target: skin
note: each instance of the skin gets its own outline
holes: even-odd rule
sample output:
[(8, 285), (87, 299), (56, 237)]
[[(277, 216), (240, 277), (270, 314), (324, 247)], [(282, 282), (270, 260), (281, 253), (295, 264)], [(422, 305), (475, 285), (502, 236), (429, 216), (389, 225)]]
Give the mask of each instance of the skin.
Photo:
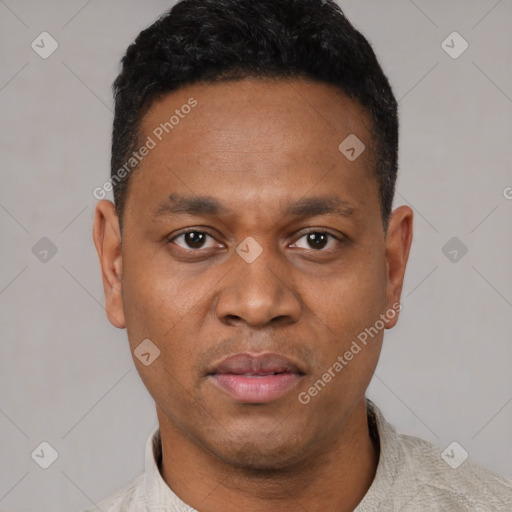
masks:
[[(387, 231), (383, 225), (370, 145), (371, 120), (364, 109), (331, 86), (302, 79), (246, 80), (188, 86), (155, 101), (141, 121), (141, 141), (193, 96), (199, 103), (149, 154), (131, 178), (124, 215), (122, 244), (118, 217), (111, 201), (102, 200), (97, 204), (93, 237), (101, 263), (108, 318), (115, 327), (126, 328), (132, 352), (148, 337), (162, 353), (149, 367), (133, 357), (138, 372), (156, 404), (163, 449), (162, 477), (179, 497), (194, 508), (206, 512), (306, 510), (310, 512), (352, 511), (365, 495), (375, 475), (379, 455), (369, 436), (364, 395), (376, 367), (382, 346), (383, 328), (306, 406), (297, 399), (300, 392), (306, 391), (347, 351), (356, 337), (399, 301), (412, 238), (412, 210), (404, 205), (393, 211)], [(273, 402), (262, 404), (239, 403), (213, 384), (206, 371), (223, 357), (242, 352), (257, 354), (274, 351), (291, 359), (305, 371), (297, 385)], [(172, 194), (214, 197), (228, 209), (222, 214), (152, 216), (156, 208)], [(283, 214), (287, 206), (301, 198), (313, 197), (336, 197), (351, 204), (352, 215), (339, 216), (332, 213), (298, 217)], [(368, 148), (352, 163), (337, 149), (340, 143), (353, 132)], [(264, 250), (254, 262), (248, 264), (235, 250), (250, 235)], [(213, 234), (195, 245), (179, 233), (185, 228), (208, 229)], [(333, 235), (323, 244), (308, 243), (305, 230)], [(387, 330), (396, 324), (398, 315), (384, 323)]]

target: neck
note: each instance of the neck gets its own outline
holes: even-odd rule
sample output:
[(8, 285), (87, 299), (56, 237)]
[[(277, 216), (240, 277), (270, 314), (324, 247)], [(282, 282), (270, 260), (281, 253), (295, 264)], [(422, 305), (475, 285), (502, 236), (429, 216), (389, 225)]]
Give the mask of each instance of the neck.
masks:
[(374, 479), (379, 457), (379, 451), (372, 441), (369, 430), (364, 399), (352, 412), (340, 430), (339, 438), (330, 440), (326, 445), (291, 467), (274, 471), (255, 471), (227, 465), (200, 446), (181, 434), (157, 408), (162, 442), (162, 463), (160, 471), (165, 482), (182, 501), (202, 512), (238, 512), (242, 510), (250, 512), (304, 510), (311, 512), (323, 512), (330, 509), (339, 512), (351, 512), (363, 498)]

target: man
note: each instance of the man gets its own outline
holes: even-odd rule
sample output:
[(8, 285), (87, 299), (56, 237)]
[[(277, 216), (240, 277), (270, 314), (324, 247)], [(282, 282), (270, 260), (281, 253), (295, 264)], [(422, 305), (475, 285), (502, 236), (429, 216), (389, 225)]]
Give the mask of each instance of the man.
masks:
[(404, 205), (391, 212), (397, 169), (398, 133), (397, 102), (368, 42), (351, 25), (331, 0), (183, 0), (144, 32), (129, 47), (114, 85), (116, 101), (112, 148), (111, 177), (115, 202), (98, 202), (93, 235), (101, 263), (108, 319), (115, 327), (126, 328), (136, 368), (156, 404), (159, 426), (147, 441), (146, 472), (99, 506), (102, 511), (334, 511), (512, 510), (512, 483), (467, 461), (454, 470), (441, 458), (441, 450), (420, 439), (399, 435), (364, 394), (378, 362), (384, 331), (397, 323), (403, 279), (412, 238), (412, 210)]

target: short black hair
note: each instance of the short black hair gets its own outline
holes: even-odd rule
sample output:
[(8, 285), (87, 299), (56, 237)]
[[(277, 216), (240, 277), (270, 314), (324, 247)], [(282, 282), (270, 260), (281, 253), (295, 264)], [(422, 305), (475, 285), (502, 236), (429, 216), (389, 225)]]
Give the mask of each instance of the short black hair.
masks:
[(126, 172), (126, 163), (138, 146), (140, 121), (155, 99), (186, 85), (250, 78), (305, 78), (332, 85), (351, 99), (357, 101), (372, 118), (371, 146), (378, 185), (383, 223), (386, 230), (391, 211), (398, 166), (398, 122), (397, 103), (388, 80), (380, 66), (369, 42), (348, 20), (339, 6), (332, 0), (181, 0), (149, 27), (141, 32), (123, 57), (121, 71), (113, 84), (115, 107), (112, 138), (111, 175), (116, 209), (121, 224), (131, 172)]

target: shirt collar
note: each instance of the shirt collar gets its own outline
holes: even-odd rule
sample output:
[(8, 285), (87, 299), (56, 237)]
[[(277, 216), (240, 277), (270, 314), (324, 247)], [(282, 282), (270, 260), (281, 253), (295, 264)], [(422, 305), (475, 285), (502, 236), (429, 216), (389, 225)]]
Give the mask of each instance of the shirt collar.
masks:
[(174, 512), (198, 512), (183, 502), (169, 487), (162, 477), (159, 468), (161, 464), (162, 456), (162, 449), (160, 431), (158, 426), (151, 434), (146, 443), (145, 460), (144, 493), (146, 503), (147, 511), (151, 512), (159, 510), (166, 510)]
[(394, 427), (386, 421), (382, 413), (374, 403), (370, 400), (366, 399), (368, 421), (369, 425), (370, 431), (374, 430), (373, 435), (378, 437), (380, 447), (378, 464), (375, 476), (373, 481), (365, 496), (353, 512), (368, 512), (378, 510), (380, 505), (389, 494), (399, 472), (404, 455), (398, 438), (398, 434)]

